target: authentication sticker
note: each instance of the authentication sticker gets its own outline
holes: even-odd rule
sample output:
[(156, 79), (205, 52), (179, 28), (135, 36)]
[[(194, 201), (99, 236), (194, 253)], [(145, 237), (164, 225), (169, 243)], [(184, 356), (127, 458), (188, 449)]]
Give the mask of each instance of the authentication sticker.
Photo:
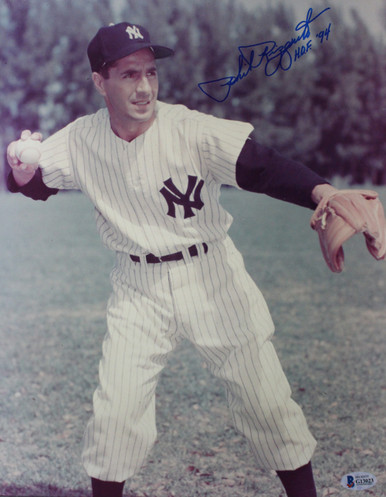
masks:
[(345, 475), (341, 480), (341, 485), (345, 488), (351, 490), (365, 490), (375, 486), (376, 482), (376, 477), (370, 473), (364, 472), (355, 472)]

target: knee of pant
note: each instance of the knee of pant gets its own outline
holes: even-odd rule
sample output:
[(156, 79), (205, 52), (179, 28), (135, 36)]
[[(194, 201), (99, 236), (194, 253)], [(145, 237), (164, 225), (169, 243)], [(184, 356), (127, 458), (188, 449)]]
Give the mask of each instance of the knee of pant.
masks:
[(94, 393), (93, 401), (94, 413), (95, 417), (114, 418), (118, 419), (121, 418), (137, 423), (145, 416), (151, 425), (155, 417), (155, 398), (154, 394), (143, 396), (139, 396), (131, 395), (129, 387), (126, 393), (118, 390), (107, 393), (107, 389), (103, 389), (99, 386)]

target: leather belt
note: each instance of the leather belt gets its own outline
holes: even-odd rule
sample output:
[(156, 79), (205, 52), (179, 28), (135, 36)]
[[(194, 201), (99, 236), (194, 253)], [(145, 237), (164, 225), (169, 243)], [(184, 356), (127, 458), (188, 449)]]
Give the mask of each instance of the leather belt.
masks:
[[(181, 251), (163, 256), (158, 257), (151, 253), (146, 255), (146, 263), (150, 264), (154, 264), (163, 262), (167, 262), (183, 260), (184, 256), (182, 251)], [(198, 245), (193, 245), (188, 247), (188, 251), (191, 257), (198, 256)], [(141, 262), (141, 258), (139, 256), (130, 254), (131, 260), (135, 262)], [(205, 243), (202, 244), (205, 255), (208, 251), (208, 245)]]

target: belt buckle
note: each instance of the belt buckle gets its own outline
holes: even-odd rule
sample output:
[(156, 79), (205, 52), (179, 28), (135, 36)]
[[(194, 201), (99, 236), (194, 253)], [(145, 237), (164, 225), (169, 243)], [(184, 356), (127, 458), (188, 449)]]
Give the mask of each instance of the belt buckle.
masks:
[(146, 262), (150, 264), (156, 264), (161, 262), (162, 260), (162, 258), (160, 257), (158, 257), (151, 253), (150, 253), (146, 255)]

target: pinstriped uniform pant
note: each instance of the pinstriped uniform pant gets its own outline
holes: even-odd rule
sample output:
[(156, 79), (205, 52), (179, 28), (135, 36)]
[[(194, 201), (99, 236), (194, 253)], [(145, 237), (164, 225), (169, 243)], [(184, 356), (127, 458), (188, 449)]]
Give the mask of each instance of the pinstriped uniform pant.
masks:
[(107, 310), (108, 331), (103, 344), (103, 355), (99, 368), (100, 383), (94, 395), (94, 413), (86, 428), (82, 461), (89, 476), (108, 481), (123, 481), (134, 475), (143, 464), (156, 439), (155, 410), (155, 391), (158, 378), (170, 354), (182, 337), (187, 338), (194, 344), (213, 374), (225, 382), (228, 403), (235, 426), (248, 440), (256, 458), (258, 467), (279, 470), (295, 469), (305, 464), (311, 459), (316, 443), (308, 429), (301, 409), (291, 398), (291, 392), (270, 339), (274, 328), (265, 300), (245, 269), (242, 258), (228, 237), (223, 243), (209, 245), (209, 252), (184, 261), (150, 264), (132, 262), (128, 256), (121, 255), (112, 273), (113, 292)]

